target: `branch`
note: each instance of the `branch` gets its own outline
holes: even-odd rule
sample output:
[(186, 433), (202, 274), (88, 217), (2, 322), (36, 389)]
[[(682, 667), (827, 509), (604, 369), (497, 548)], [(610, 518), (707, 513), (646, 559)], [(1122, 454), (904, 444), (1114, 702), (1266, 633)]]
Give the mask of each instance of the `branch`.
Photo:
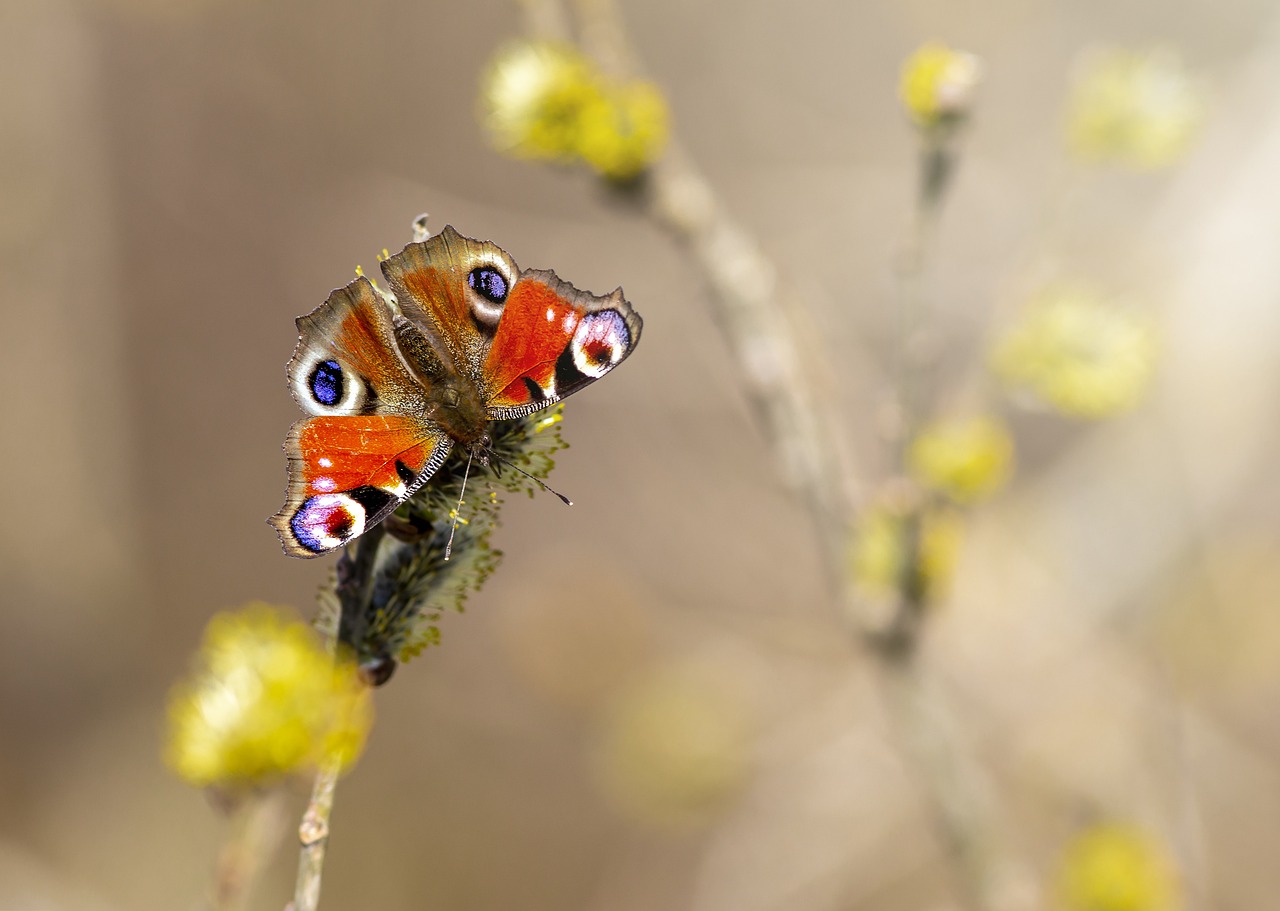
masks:
[(313, 787), (311, 798), (299, 828), (299, 838), (301, 845), (298, 873), (293, 901), (286, 907), (286, 911), (317, 911), (330, 826), (330, 821), (338, 773), (337, 765), (330, 765), (318, 771)]
[[(887, 627), (875, 621), (855, 593), (849, 562), (849, 536), (855, 514), (854, 475), (845, 464), (843, 440), (830, 407), (805, 368), (821, 356), (799, 342), (783, 302), (799, 296), (786, 293), (775, 268), (748, 233), (729, 216), (708, 182), (675, 143), (636, 193), (647, 214), (687, 250), (708, 281), (715, 314), (736, 359), (748, 395), (786, 483), (801, 497), (816, 525), (829, 578), (844, 617), (881, 663), (905, 747), (929, 796), (938, 825), (957, 862), (967, 907), (984, 911), (1005, 906), (1009, 872), (1020, 885), (1020, 868), (999, 860), (983, 778), (957, 748), (942, 708), (921, 674), (917, 651), (927, 594), (919, 587), (920, 517), (918, 506), (904, 524), (904, 565), (897, 607)], [(898, 469), (905, 475), (907, 450), (923, 408), (924, 360), (916, 352), (923, 307), (922, 279), (936, 215), (955, 166), (950, 147), (944, 142), (926, 142), (914, 232), (899, 271), (900, 336), (897, 384), (901, 418), (895, 441)], [(615, 0), (576, 0), (584, 43), (606, 72), (616, 75), (637, 71)], [(526, 10), (551, 6), (555, 0), (525, 0)], [(530, 17), (534, 35), (539, 24)]]

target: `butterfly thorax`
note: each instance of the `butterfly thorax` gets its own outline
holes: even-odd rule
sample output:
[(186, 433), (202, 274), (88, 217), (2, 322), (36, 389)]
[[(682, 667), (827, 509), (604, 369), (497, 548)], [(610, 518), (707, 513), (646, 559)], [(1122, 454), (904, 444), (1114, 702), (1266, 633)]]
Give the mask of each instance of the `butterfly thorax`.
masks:
[(421, 384), (425, 393), (421, 402), (421, 416), (438, 424), (456, 442), (468, 446), (482, 440), (488, 423), (488, 415), (481, 392), (473, 380), (445, 364), (449, 354), (436, 348), (419, 329), (401, 317), (395, 324), (396, 340), (407, 366)]

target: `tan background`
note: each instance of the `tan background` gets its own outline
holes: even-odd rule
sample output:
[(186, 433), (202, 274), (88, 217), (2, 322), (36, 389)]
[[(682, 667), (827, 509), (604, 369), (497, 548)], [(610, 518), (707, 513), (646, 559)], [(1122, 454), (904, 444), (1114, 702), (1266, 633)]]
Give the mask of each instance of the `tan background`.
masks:
[[(158, 760), (165, 698), (212, 612), (258, 598), (310, 609), (322, 566), (284, 558), (264, 521), (283, 497), (282, 437), (297, 412), (283, 381), (298, 316), (386, 247), (398, 249), (420, 210), (596, 292), (621, 284), (646, 321), (644, 344), (622, 370), (570, 403), (557, 484), (579, 503), (568, 511), (549, 498), (510, 503), (500, 541), (508, 559), (466, 616), (446, 618), (444, 647), (405, 668), (378, 698), (379, 724), (360, 768), (340, 787), (324, 907), (492, 909), (932, 909), (948, 907), (950, 876), (916, 782), (896, 750), (873, 673), (824, 596), (810, 523), (782, 489), (704, 300), (703, 280), (653, 226), (612, 205), (584, 175), (508, 161), (488, 149), (475, 120), (478, 75), (495, 48), (521, 30), (516, 8), (505, 3), (21, 0), (0, 5), (0, 316), (0, 435), (7, 514), (0, 533), (0, 907), (170, 910), (198, 906), (224, 827), (202, 796), (172, 779)], [(845, 397), (853, 447), (870, 474), (882, 463), (874, 416), (887, 391), (876, 377), (892, 327), (892, 265), (912, 201), (913, 140), (893, 98), (900, 59), (936, 36), (983, 55), (987, 77), (956, 190), (944, 219), (934, 291), (948, 377), (979, 357), (990, 313), (1016, 299), (1031, 237), (1061, 170), (1059, 114), (1074, 55), (1092, 42), (1176, 44), (1213, 91), (1206, 134), (1187, 163), (1167, 176), (1102, 175), (1085, 182), (1058, 250), (1065, 262), (1159, 315), (1166, 354), (1154, 400), (1133, 416), (1097, 427), (1026, 415), (1016, 421), (1023, 470), (1011, 489), (976, 515), (956, 590), (930, 637), (928, 657), (977, 757), (998, 781), (1001, 814), (1034, 881), (1050, 875), (1062, 840), (1093, 811), (1138, 820), (1190, 853), (1218, 908), (1267, 908), (1280, 890), (1280, 768), (1276, 433), (1280, 324), (1280, 26), (1272, 4), (1011, 0), (656, 2), (625, 6), (632, 41), (670, 98), (677, 132), (729, 205), (786, 273), (813, 291), (812, 327)], [(656, 679), (718, 724), (720, 800), (681, 823), (597, 774), (610, 717)], [(1190, 610), (1202, 669), (1186, 701), (1175, 700), (1159, 617)], [(1224, 614), (1187, 607), (1186, 567), (1207, 558)], [(284, 906), (295, 859), (282, 848), (254, 907)]]

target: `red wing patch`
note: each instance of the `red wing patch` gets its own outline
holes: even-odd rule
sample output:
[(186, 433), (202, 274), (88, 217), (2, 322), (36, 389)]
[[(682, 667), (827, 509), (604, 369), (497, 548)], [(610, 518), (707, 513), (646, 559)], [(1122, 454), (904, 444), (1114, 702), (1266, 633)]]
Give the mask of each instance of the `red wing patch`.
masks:
[(642, 321), (619, 291), (603, 297), (579, 291), (547, 271), (523, 272), (508, 299), (482, 372), (490, 419), (508, 419), (528, 414), (567, 396), (602, 377), (633, 351), (642, 329)]
[(581, 311), (541, 281), (523, 277), (514, 287), (506, 302), (501, 321), (485, 362), (482, 373), (488, 390), (487, 405), (492, 409), (516, 408), (555, 400), (560, 396), (555, 386), (556, 362), (570, 344), (582, 315)]
[(284, 446), (289, 457), (289, 488), (285, 507), (270, 520), (288, 553), (300, 556), (315, 556), (332, 551), (383, 519), (434, 473), (452, 448), (448, 437), (432, 425), (398, 415), (320, 416), (295, 423)]

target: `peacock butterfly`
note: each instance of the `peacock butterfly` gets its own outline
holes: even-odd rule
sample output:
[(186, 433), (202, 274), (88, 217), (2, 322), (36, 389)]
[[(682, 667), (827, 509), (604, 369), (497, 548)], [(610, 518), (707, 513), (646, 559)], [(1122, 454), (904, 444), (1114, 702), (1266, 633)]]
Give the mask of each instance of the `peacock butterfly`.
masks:
[(380, 264), (391, 292), (384, 292), (363, 276), (331, 293), (324, 305), (297, 320), (301, 338), (287, 369), (292, 395), (311, 417), (295, 422), (286, 440), (289, 480), (286, 503), (271, 520), (288, 555), (311, 558), (337, 549), (390, 515), (440, 468), (455, 445), (484, 461), (489, 421), (518, 418), (555, 403), (606, 374), (635, 350), (643, 322), (618, 289), (603, 297), (580, 291), (548, 271), (520, 270), (510, 256), (494, 244), (466, 238), (448, 227), (425, 241), (412, 243)]

